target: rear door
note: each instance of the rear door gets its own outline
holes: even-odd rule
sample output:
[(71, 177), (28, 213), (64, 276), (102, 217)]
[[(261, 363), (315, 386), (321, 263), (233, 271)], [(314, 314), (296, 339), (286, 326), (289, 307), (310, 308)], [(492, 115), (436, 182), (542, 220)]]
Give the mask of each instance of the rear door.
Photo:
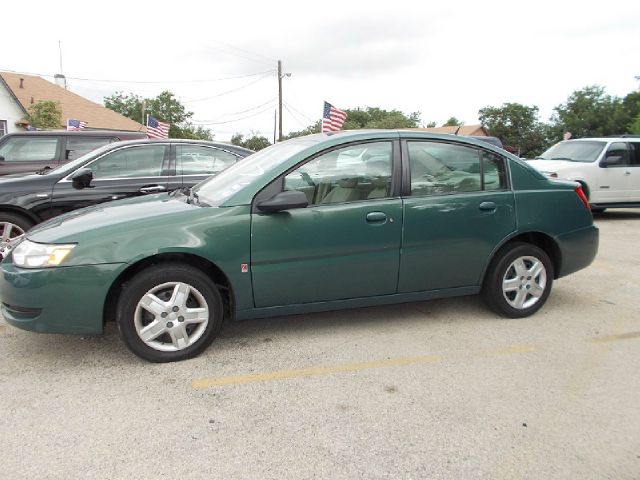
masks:
[(72, 173), (61, 180), (54, 186), (51, 205), (52, 215), (57, 215), (65, 212), (100, 203), (143, 195), (166, 192), (169, 178), (169, 143), (154, 143), (150, 144), (125, 146), (108, 152), (80, 168), (91, 168), (94, 178), (90, 188), (76, 189), (71, 179)]
[(402, 243), (398, 292), (403, 293), (479, 285), (482, 273), (494, 248), (507, 236), (515, 230), (514, 196), (509, 186), (506, 164), (506, 159), (497, 154), (480, 148), (452, 143), (420, 140), (408, 140), (403, 143), (403, 165), (407, 171), (404, 204), (404, 229)]

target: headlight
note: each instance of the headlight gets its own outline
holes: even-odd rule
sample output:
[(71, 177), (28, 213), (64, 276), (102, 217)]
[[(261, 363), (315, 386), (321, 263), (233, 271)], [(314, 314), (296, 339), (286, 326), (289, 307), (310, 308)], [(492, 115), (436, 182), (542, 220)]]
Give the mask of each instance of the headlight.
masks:
[(12, 252), (13, 263), (20, 267), (50, 267), (60, 265), (64, 259), (76, 245), (74, 244), (45, 244), (37, 243), (27, 240), (23, 240)]
[(558, 178), (558, 174), (556, 172), (548, 171), (541, 171), (542, 174), (548, 177), (553, 178)]

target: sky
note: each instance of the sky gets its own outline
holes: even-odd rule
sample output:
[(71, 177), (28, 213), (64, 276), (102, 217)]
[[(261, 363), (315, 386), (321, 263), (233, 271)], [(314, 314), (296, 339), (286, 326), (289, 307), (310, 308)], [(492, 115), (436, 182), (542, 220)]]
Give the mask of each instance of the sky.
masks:
[(2, 4), (4, 47), (0, 55), (0, 70), (36, 74), (52, 81), (55, 73), (64, 73), (70, 90), (98, 103), (119, 91), (149, 98), (169, 89), (192, 114), (192, 123), (211, 130), (216, 140), (227, 141), (234, 133), (262, 135), (272, 140), (278, 93), (277, 60), (283, 64), (283, 133), (301, 130), (320, 118), (325, 100), (342, 109), (374, 107), (419, 113), (423, 124), (435, 121), (439, 127), (452, 116), (468, 125), (477, 124), (480, 108), (514, 102), (539, 107), (540, 121), (548, 121), (555, 107), (566, 102), (571, 93), (590, 85), (601, 85), (608, 94), (622, 97), (639, 88), (640, 64), (640, 1), (541, 1), (534, 2), (459, 0), (452, 2), (409, 1), (357, 2), (326, 0), (322, 2), (281, 1), (273, 2), (236, 0), (227, 2), (165, 1), (56, 2), (33, 0)]

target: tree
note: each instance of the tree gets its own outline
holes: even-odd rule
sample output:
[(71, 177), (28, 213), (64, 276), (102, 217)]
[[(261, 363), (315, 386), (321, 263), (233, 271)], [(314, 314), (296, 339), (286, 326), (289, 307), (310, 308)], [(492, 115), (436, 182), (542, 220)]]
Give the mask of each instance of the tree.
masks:
[(408, 115), (408, 116), (399, 111), (394, 109), (389, 111), (374, 107), (367, 107), (364, 109), (359, 108), (346, 110), (347, 115), (347, 119), (344, 126), (344, 130), (359, 129), (384, 129), (407, 128), (415, 128), (419, 126), (420, 122), (420, 112), (414, 112)]
[(117, 92), (112, 96), (104, 98), (105, 106), (132, 120), (142, 123), (146, 123), (146, 115), (143, 119), (143, 105), (146, 113), (160, 121), (170, 123), (169, 138), (181, 138), (210, 140), (214, 137), (210, 130), (200, 126), (196, 127), (188, 121), (193, 116), (193, 112), (187, 111), (185, 107), (175, 98), (174, 94), (168, 91), (163, 91), (156, 98), (145, 99), (132, 93), (128, 94)]
[(450, 126), (461, 126), (465, 123), (460, 121), (455, 117), (451, 117), (442, 125), (443, 127)]
[(623, 107), (622, 100), (617, 97), (613, 97), (605, 93), (604, 87), (594, 85), (573, 92), (569, 97), (566, 103), (555, 107), (551, 122), (551, 131), (556, 140), (560, 140), (563, 132), (568, 131), (572, 133), (573, 138), (614, 135), (626, 132), (632, 120)]
[(132, 93), (127, 95), (122, 92), (117, 92), (109, 97), (105, 97), (104, 100), (105, 107), (117, 112), (126, 117), (143, 124), (147, 122), (142, 112), (144, 99), (141, 97)]
[(631, 92), (622, 101), (622, 107), (629, 120), (629, 124), (626, 133), (640, 134), (640, 92)]
[(269, 141), (266, 137), (257, 135), (257, 134), (252, 132), (251, 136), (244, 140), (244, 135), (237, 133), (232, 136), (231, 141), (232, 144), (246, 148), (256, 151), (263, 149), (271, 145)]
[(317, 122), (300, 131), (291, 132), (283, 137), (285, 139), (289, 139), (298, 137), (303, 136), (319, 133), (321, 132), (321, 120), (318, 120)]
[(504, 145), (515, 148), (518, 156), (529, 157), (537, 155), (547, 147), (546, 128), (538, 119), (538, 106), (528, 106), (516, 103), (505, 103), (499, 107), (488, 106), (479, 110), (479, 117), (480, 123), (489, 130), (491, 134), (501, 139)]
[(37, 102), (29, 107), (28, 112), (28, 118), (29, 122), (34, 128), (42, 130), (55, 129), (62, 127), (62, 113), (59, 101), (43, 100)]

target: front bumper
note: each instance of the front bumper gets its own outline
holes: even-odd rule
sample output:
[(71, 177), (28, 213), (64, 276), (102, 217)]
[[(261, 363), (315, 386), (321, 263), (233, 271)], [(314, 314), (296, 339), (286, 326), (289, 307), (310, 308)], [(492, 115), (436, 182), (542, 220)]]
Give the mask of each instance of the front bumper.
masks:
[(106, 297), (111, 285), (126, 265), (121, 263), (32, 269), (20, 268), (11, 263), (3, 262), (0, 266), (0, 313), (9, 324), (24, 330), (48, 333), (94, 334), (103, 332), (103, 314)]

